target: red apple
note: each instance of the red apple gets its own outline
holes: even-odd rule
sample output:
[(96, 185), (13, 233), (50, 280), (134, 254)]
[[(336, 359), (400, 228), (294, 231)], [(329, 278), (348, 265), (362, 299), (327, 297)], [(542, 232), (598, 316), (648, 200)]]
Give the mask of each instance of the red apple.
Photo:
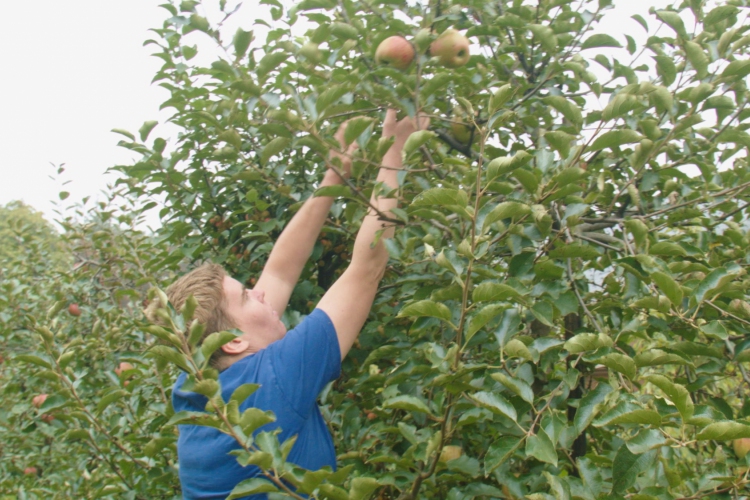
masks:
[(739, 459), (743, 459), (750, 449), (750, 438), (740, 438), (742, 439), (737, 439), (733, 441), (733, 446), (735, 453)]
[(24, 469), (23, 473), (26, 475), (35, 475), (38, 473), (38, 469), (35, 467), (28, 467)]
[(368, 412), (366, 416), (369, 421), (371, 421), (377, 419), (377, 415), (376, 414), (372, 412)]
[(469, 44), (469, 40), (455, 29), (450, 28), (441, 34), (430, 46), (430, 55), (439, 59), (440, 64), (448, 68), (456, 68), (465, 65), (468, 61), (470, 57)]
[(68, 311), (70, 315), (77, 317), (81, 315), (81, 311), (79, 306), (75, 303), (69, 304)]
[(49, 424), (50, 423), (55, 419), (55, 416), (50, 414), (44, 414), (39, 418), (43, 421)]
[(122, 372), (133, 369), (134, 367), (131, 363), (127, 362), (121, 362), (117, 368), (116, 367), (114, 371), (118, 377), (120, 376)]
[(32, 400), (32, 404), (35, 408), (39, 408), (44, 403), (48, 396), (47, 394), (42, 394), (35, 396)]
[(401, 36), (392, 36), (380, 42), (375, 54), (375, 59), (377, 63), (389, 66), (401, 70), (407, 69), (411, 64), (415, 57), (416, 52), (412, 44)]

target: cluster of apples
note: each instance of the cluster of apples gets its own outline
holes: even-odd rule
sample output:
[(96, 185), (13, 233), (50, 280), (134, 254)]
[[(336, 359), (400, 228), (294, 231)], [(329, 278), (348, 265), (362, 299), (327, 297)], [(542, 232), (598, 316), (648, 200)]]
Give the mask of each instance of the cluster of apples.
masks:
[[(470, 57), (469, 40), (457, 30), (450, 28), (445, 31), (430, 44), (429, 51), (430, 56), (436, 57), (441, 65), (448, 68), (455, 68), (465, 65)], [(386, 38), (379, 45), (375, 53), (375, 59), (377, 63), (401, 70), (407, 69), (415, 59), (417, 52), (415, 45), (402, 36), (397, 35)], [(429, 37), (430, 31), (425, 29), (418, 34), (415, 41), (420, 45), (420, 40)]]

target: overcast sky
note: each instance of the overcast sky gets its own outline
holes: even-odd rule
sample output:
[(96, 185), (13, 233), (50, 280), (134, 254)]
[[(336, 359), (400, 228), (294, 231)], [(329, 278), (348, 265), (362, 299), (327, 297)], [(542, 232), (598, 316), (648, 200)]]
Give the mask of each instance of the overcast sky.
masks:
[[(97, 196), (114, 178), (113, 174), (105, 175), (107, 168), (115, 164), (132, 163), (136, 155), (116, 146), (120, 136), (110, 132), (115, 127), (136, 132), (145, 120), (166, 118), (157, 108), (168, 96), (167, 91), (149, 82), (160, 66), (160, 60), (150, 55), (153, 49), (141, 45), (149, 36), (148, 28), (160, 27), (167, 13), (158, 6), (159, 0), (130, 0), (117, 2), (110, 0), (18, 0), (3, 2), (3, 27), (0, 31), (0, 117), (0, 173), (0, 205), (19, 199), (45, 213), (50, 220), (55, 218), (52, 202), (63, 189), (72, 193), (66, 202), (78, 201), (85, 196)], [(643, 41), (644, 31), (629, 17), (636, 12), (641, 13), (653, 25), (657, 24), (648, 13), (648, 7), (664, 8), (671, 0), (615, 0), (615, 11), (610, 11), (597, 31), (612, 34), (624, 44), (623, 32)], [(258, 14), (257, 9), (244, 8), (239, 20), (245, 29), (252, 29), (251, 22)], [(65, 164), (66, 171), (56, 181), (49, 178), (55, 171), (52, 165)]]

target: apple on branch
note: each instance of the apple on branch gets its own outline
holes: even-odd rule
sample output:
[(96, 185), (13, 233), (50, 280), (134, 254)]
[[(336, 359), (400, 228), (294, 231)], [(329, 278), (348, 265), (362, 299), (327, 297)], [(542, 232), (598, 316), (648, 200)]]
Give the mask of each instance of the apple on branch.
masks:
[(75, 303), (73, 303), (69, 305), (68, 310), (69, 314), (75, 317), (77, 317), (81, 315), (81, 311), (79, 305)]
[(375, 55), (375, 61), (379, 64), (386, 65), (400, 70), (404, 70), (408, 68), (414, 60), (416, 53), (413, 45), (402, 36), (391, 36), (382, 41), (377, 48)]
[(470, 57), (469, 44), (469, 40), (455, 29), (449, 28), (440, 35), (430, 46), (430, 55), (437, 58), (442, 66), (449, 68), (457, 68), (466, 64)]
[(32, 405), (36, 408), (40, 408), (47, 398), (49, 396), (46, 394), (40, 394), (32, 398)]

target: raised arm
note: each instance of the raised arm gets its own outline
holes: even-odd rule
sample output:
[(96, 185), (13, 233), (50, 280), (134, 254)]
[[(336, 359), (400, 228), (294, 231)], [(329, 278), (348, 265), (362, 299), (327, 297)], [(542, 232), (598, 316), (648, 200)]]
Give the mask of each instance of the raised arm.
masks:
[[(255, 289), (265, 291), (265, 300), (274, 308), (280, 317), (286, 308), (294, 288), (307, 261), (312, 253), (314, 244), (322, 228), (333, 202), (333, 197), (310, 197), (288, 223), (275, 243), (268, 260), (256, 284)], [(355, 141), (346, 150), (346, 156), (331, 150), (331, 158), (339, 158), (341, 162), (341, 173), (348, 176), (351, 168), (351, 155), (357, 147)], [(320, 186), (322, 187), (340, 184), (344, 181), (336, 171), (328, 169)], [(342, 150), (346, 147), (343, 136), (346, 123), (341, 126), (336, 135)]]
[[(388, 260), (388, 253), (382, 240), (392, 237), (394, 232), (393, 225), (381, 220), (377, 212), (371, 209), (364, 219), (356, 238), (350, 265), (342, 275), (331, 287), (322, 298), (317, 307), (326, 312), (331, 319), (337, 332), (342, 359), (346, 356), (357, 337), (368, 315)], [(376, 182), (383, 184), (382, 194), (398, 188), (397, 174), (402, 167), (401, 153), (406, 140), (417, 128), (414, 120), (408, 117), (396, 122), (396, 110), (388, 110), (383, 126), (383, 137), (395, 137), (395, 142), (383, 158), (383, 164), (379, 170)], [(376, 188), (370, 203), (381, 213), (387, 217), (391, 215), (390, 210), (397, 206), (397, 199), (379, 195)], [(420, 118), (421, 128), (426, 128), (428, 122), (426, 118)], [(378, 231), (383, 232), (378, 239)]]

